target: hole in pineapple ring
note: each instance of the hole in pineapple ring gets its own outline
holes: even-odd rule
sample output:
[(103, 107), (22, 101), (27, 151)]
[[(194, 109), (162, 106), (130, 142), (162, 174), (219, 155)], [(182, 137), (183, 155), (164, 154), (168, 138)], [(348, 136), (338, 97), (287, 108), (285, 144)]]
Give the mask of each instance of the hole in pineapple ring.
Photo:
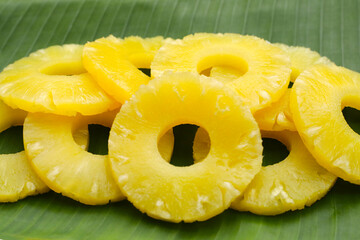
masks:
[(87, 72), (83, 66), (81, 61), (75, 61), (73, 62), (62, 62), (54, 64), (53, 64), (42, 69), (41, 70), (40, 72), (47, 75), (60, 75), (64, 76), (64, 75), (68, 76), (75, 75), (79, 75)]
[(97, 124), (90, 124), (88, 125), (89, 137), (89, 141), (88, 152), (98, 155), (108, 155), (108, 143), (110, 128)]
[(108, 143), (110, 128), (108, 124), (103, 125), (97, 123), (93, 124), (92, 123), (88, 124), (83, 124), (75, 125), (72, 130), (73, 141), (74, 140), (76, 144), (80, 146), (80, 148), (86, 151), (95, 155), (108, 155)]
[[(23, 127), (21, 126), (13, 126), (0, 133), (0, 154), (13, 154), (24, 151), (23, 136)], [(6, 149), (2, 146), (8, 146)]]
[(358, 134), (360, 134), (360, 112), (358, 109), (350, 107), (344, 107), (342, 111), (342, 113), (344, 117), (345, 120), (351, 129)]
[(202, 74), (206, 76), (210, 76), (211, 69), (214, 67), (226, 67), (227, 69), (231, 69), (231, 70), (235, 75), (240, 77), (241, 76), (245, 74), (248, 70), (248, 65), (246, 61), (240, 57), (229, 54), (216, 54), (218, 55), (214, 55), (208, 56), (202, 59), (198, 62), (197, 69), (198, 73)]
[(149, 68), (138, 68), (139, 70), (149, 77), (151, 76), (151, 69)]
[(263, 159), (262, 166), (274, 165), (275, 164), (280, 162), (286, 158), (289, 154), (289, 152), (286, 146), (280, 141), (274, 138), (272, 138), (264, 137), (263, 139), (262, 137), (263, 144), (262, 142), (263, 148)]
[(341, 113), (344, 119), (347, 124), (355, 133), (360, 134), (360, 96), (354, 95), (351, 95), (343, 97), (341, 104), (342, 111)]
[[(158, 149), (162, 157), (171, 164), (175, 166), (181, 167), (190, 166), (194, 164), (193, 153), (192, 149), (195, 136), (196, 132), (198, 131), (199, 127), (198, 125), (190, 124), (182, 124), (176, 126), (172, 128), (173, 136), (173, 142), (174, 142), (173, 146), (171, 160), (169, 154), (169, 150), (165, 150), (170, 146), (167, 146), (169, 141), (165, 139), (165, 136), (161, 136), (160, 140), (158, 142)], [(204, 131), (207, 135), (208, 134), (205, 129)], [(166, 134), (170, 131), (170, 129)], [(164, 155), (167, 154), (167, 156)]]

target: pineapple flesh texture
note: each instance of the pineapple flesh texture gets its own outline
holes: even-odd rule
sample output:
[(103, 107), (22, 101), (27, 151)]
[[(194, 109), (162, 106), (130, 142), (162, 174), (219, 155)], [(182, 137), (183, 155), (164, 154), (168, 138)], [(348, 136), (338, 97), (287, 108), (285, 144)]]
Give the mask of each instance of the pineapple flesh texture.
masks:
[(43, 181), (53, 190), (66, 196), (85, 204), (94, 205), (106, 204), (110, 202), (118, 201), (124, 198), (113, 179), (110, 170), (107, 155), (97, 155), (87, 152), (85, 149), (75, 142), (74, 132), (78, 129), (85, 125), (92, 124), (99, 124), (110, 127), (117, 111), (112, 111), (98, 115), (85, 117), (80, 115), (74, 117), (60, 116), (51, 114), (39, 113), (30, 113), (25, 120), (24, 127), (24, 144), (27, 155), (34, 170)]
[(329, 171), (345, 180), (356, 184), (360, 184), (360, 137), (347, 123), (342, 113), (342, 108), (349, 106), (360, 110), (360, 74), (344, 68), (333, 65), (316, 65), (299, 75), (294, 85), (290, 99), (290, 106), (296, 128), (308, 149), (318, 162), (318, 163)]
[(137, 68), (149, 68), (154, 56), (158, 50), (163, 44), (164, 40), (162, 37), (146, 38), (145, 39), (138, 37), (128, 37), (124, 39), (120, 39), (111, 35), (106, 38), (97, 39), (96, 41), (85, 44), (83, 55), (84, 66), (87, 70), (104, 90), (122, 104), (132, 96), (136, 92), (140, 85), (146, 84), (150, 81), (150, 77)]
[(287, 89), (284, 95), (277, 101), (273, 103), (269, 106), (254, 113), (254, 116), (258, 123), (261, 130), (274, 131), (281, 131), (283, 130), (296, 131), (296, 128), (292, 118), (292, 115), (290, 109), (290, 101), (291, 89)]
[[(292, 118), (290, 110), (290, 97), (291, 89), (287, 89), (285, 93), (278, 101), (271, 103), (271, 105), (254, 113), (254, 116), (258, 123), (261, 130), (274, 131), (280, 131), (285, 130), (296, 131)], [(304, 47), (297, 47), (276, 43), (274, 45), (282, 49), (290, 57), (291, 67), (291, 74), (290, 81), (294, 83), (299, 74), (309, 67), (315, 64), (333, 64), (330, 60), (325, 57), (322, 57), (316, 52)], [(240, 77), (239, 73), (236, 69), (227, 67), (220, 67), (218, 66), (211, 69), (210, 76), (220, 80), (224, 82), (233, 80)]]
[(252, 112), (263, 108), (278, 100), (285, 92), (289, 83), (291, 70), (289, 57), (280, 48), (276, 47), (262, 39), (252, 36), (244, 36), (236, 34), (223, 34), (197, 33), (199, 34), (190, 35), (181, 40), (168, 41), (163, 45), (155, 56), (151, 66), (151, 73), (153, 77), (160, 76), (164, 71), (169, 70), (177, 72), (190, 72), (199, 74), (214, 66), (230, 67), (234, 68), (240, 73), (239, 77), (225, 83), (228, 86), (236, 90), (243, 100), (250, 108)]
[(85, 115), (92, 115), (101, 113), (119, 107), (118, 103), (106, 94), (84, 68), (82, 62), (82, 56), (83, 46), (71, 44), (60, 46), (54, 46), (36, 51), (29, 56), (21, 59), (6, 67), (0, 75), (0, 98), (8, 105), (13, 108), (18, 108), (30, 112), (42, 112), (72, 116), (78, 113)]
[(242, 197), (234, 201), (231, 206), (234, 209), (242, 211), (249, 211), (256, 214), (263, 215), (277, 215), (292, 210), (292, 211), (302, 209), (306, 206), (310, 206), (315, 202), (325, 196), (334, 184), (336, 180), (336, 176), (330, 173), (319, 165), (308, 151), (297, 133), (284, 130), (286, 131), (280, 131), (262, 132), (262, 137), (276, 139), (285, 144), (289, 150), (289, 155), (281, 162), (271, 165), (263, 167), (250, 184)]
[[(161, 77), (154, 79), (146, 86), (141, 87), (129, 101), (123, 105), (115, 120), (110, 133), (109, 146), (109, 153), (113, 174), (119, 186), (130, 202), (141, 211), (154, 218), (174, 222), (183, 222), (203, 221), (221, 213), (230, 206), (231, 202), (242, 194), (246, 187), (261, 168), (262, 152), (260, 133), (259, 129), (250, 111), (242, 102), (236, 92), (217, 81), (210, 78), (191, 73), (178, 73), (166, 72)], [(212, 141), (212, 147), (207, 157), (200, 163), (184, 167), (178, 167), (170, 164), (162, 158), (157, 149), (158, 138), (169, 129), (180, 124), (195, 124), (207, 129)]]
[[(35, 195), (47, 192), (49, 189), (40, 179), (32, 169), (24, 151), (11, 154), (0, 154), (0, 202), (13, 202), (31, 195)], [(27, 113), (23, 111), (12, 109), (0, 101), (0, 133), (12, 126), (22, 125)]]

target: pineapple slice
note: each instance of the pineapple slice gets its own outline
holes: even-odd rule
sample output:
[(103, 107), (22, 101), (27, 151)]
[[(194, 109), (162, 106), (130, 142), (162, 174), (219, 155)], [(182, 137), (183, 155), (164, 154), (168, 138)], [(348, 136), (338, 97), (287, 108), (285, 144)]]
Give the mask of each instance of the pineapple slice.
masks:
[(231, 206), (234, 209), (242, 211), (249, 211), (256, 214), (263, 215), (275, 215), (283, 213), (290, 210), (298, 210), (311, 205), (315, 202), (320, 199), (329, 191), (336, 181), (336, 176), (319, 166), (316, 161), (308, 151), (297, 133), (288, 131), (274, 131), (270, 132), (262, 132), (262, 137), (276, 139), (285, 144), (291, 153), (281, 162), (271, 165), (262, 168), (250, 184), (241, 198), (234, 201)]
[[(174, 222), (186, 221), (184, 222), (203, 221), (216, 215), (228, 208), (233, 200), (241, 195), (247, 186), (261, 167), (262, 149), (259, 129), (251, 113), (236, 93), (219, 82), (210, 78), (191, 73), (178, 73), (166, 72), (160, 77), (151, 81), (147, 86), (141, 87), (129, 101), (125, 103), (116, 118), (110, 133), (109, 144), (109, 153), (113, 174), (122, 191), (133, 204), (141, 211), (154, 218)], [(212, 147), (207, 157), (200, 163), (184, 167), (178, 167), (170, 164), (162, 158), (157, 149), (157, 144), (159, 136), (174, 126), (187, 123), (199, 125), (207, 129), (212, 141)]]
[(119, 107), (119, 104), (100, 89), (98, 85), (86, 71), (82, 64), (82, 52), (83, 46), (72, 44), (60, 46), (54, 46), (34, 52), (28, 57), (23, 58), (8, 66), (4, 70), (0, 75), (0, 98), (8, 105), (13, 108), (19, 108), (31, 112), (44, 112), (65, 115), (74, 115), (78, 112), (84, 115), (91, 115), (101, 113), (114, 108)]
[(100, 38), (93, 42), (89, 42), (84, 46), (83, 55), (84, 66), (103, 89), (121, 103), (123, 103), (131, 97), (136, 92), (140, 85), (149, 83), (150, 78), (137, 68), (149, 68), (155, 54), (162, 45), (165, 40), (161, 37), (147, 38), (143, 39), (139, 37), (130, 37), (123, 39), (119, 39), (111, 35), (106, 38)]
[[(34, 195), (47, 192), (49, 189), (37, 176), (31, 168), (24, 151), (12, 154), (0, 154), (0, 202), (13, 202), (31, 195)], [(18, 125), (22, 125), (26, 116), (26, 112), (12, 109), (0, 101), (0, 130), (1, 132), (12, 126)]]
[(24, 127), (24, 145), (31, 164), (33, 168), (40, 178), (54, 191), (86, 204), (93, 205), (105, 204), (111, 201), (118, 201), (124, 198), (111, 176), (110, 170), (108, 164), (108, 156), (97, 155), (87, 152), (74, 141), (73, 132), (77, 129), (85, 124), (95, 123), (110, 126), (117, 111), (113, 111), (104, 113), (100, 115), (85, 117), (79, 115), (75, 117), (70, 117), (41, 113), (30, 113), (25, 120)]
[(360, 74), (344, 68), (333, 65), (316, 65), (299, 75), (294, 85), (291, 96), (290, 105), (296, 127), (306, 146), (318, 162), (318, 163), (329, 171), (345, 180), (356, 184), (360, 184), (360, 136), (350, 128), (343, 116), (342, 111), (344, 107), (349, 106), (360, 110)]
[(151, 72), (154, 77), (158, 76), (168, 69), (178, 72), (186, 72), (201, 73), (214, 66), (224, 66), (234, 68), (243, 75), (231, 81), (227, 81), (226, 85), (236, 90), (253, 112), (254, 111), (261, 109), (280, 98), (286, 90), (289, 82), (291, 69), (289, 57), (279, 48), (274, 46), (266, 41), (253, 36), (244, 36), (236, 34), (221, 34), (199, 33), (198, 34), (190, 35), (181, 40), (169, 41), (163, 45), (155, 56), (151, 66)]
[[(296, 131), (292, 118), (289, 105), (291, 89), (288, 89), (280, 99), (269, 106), (254, 113), (254, 116), (259, 125), (260, 129), (270, 131), (276, 131), (287, 130)], [(307, 68), (315, 64), (333, 64), (328, 58), (322, 57), (316, 52), (304, 47), (295, 47), (277, 43), (274, 45), (282, 49), (290, 57), (291, 65), (291, 76), (290, 81), (294, 82), (300, 73), (304, 71)], [(235, 68), (215, 66), (217, 67), (212, 68), (210, 72), (210, 76), (220, 80), (220, 81), (225, 82), (231, 81), (241, 76)]]

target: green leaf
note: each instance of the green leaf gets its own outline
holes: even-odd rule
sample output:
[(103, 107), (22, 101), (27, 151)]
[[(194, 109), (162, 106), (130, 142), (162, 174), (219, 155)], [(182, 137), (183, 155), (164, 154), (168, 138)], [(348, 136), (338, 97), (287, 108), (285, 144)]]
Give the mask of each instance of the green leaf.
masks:
[[(188, 34), (198, 32), (231, 32), (256, 35), (270, 41), (309, 47), (328, 57), (336, 63), (357, 71), (360, 71), (360, 4), (358, 0), (211, 0), (118, 0), (93, 1), (71, 0), (24, 0), (18, 1), (0, 0), (0, 69), (38, 49), (57, 44), (72, 43), (83, 43), (111, 34), (120, 37), (135, 35), (146, 37), (161, 35), (167, 37), (180, 38)], [(170, 239), (357, 239), (360, 234), (360, 187), (343, 181), (339, 180), (327, 196), (310, 207), (300, 211), (291, 212), (275, 217), (266, 217), (229, 210), (205, 222), (186, 224), (174, 224), (154, 220), (141, 213), (126, 201), (100, 206), (86, 206), (52, 192), (40, 196), (30, 197), (15, 203), (0, 204), (0, 239)], [(0, 153), (22, 149), (18, 129), (10, 129), (8, 133), (0, 135)], [(354, 129), (359, 132), (359, 115), (350, 113), (346, 120), (351, 121)], [(93, 145), (93, 152), (106, 153), (106, 140)], [(94, 134), (106, 136), (106, 132), (97, 129)]]

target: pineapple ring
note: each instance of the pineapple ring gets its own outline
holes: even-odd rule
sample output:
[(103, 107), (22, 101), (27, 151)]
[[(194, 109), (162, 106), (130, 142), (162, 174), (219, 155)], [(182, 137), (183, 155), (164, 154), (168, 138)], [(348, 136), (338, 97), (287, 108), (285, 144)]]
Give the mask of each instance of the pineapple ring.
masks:
[(281, 162), (263, 167), (259, 173), (255, 177), (246, 190), (242, 198), (234, 201), (231, 206), (234, 209), (241, 211), (249, 211), (256, 214), (263, 215), (275, 215), (283, 213), (290, 210), (299, 210), (311, 205), (324, 196), (329, 191), (336, 181), (336, 176), (330, 173), (319, 165), (308, 151), (297, 133), (288, 131), (274, 131), (270, 132), (262, 132), (262, 137), (276, 139), (285, 144), (291, 153)]
[[(242, 194), (246, 187), (261, 168), (262, 149), (259, 129), (247, 106), (243, 104), (239, 96), (233, 91), (225, 87), (219, 82), (210, 78), (191, 73), (176, 73), (166, 72), (160, 77), (153, 80), (146, 86), (141, 87), (129, 101), (123, 105), (115, 120), (110, 133), (109, 144), (109, 155), (114, 177), (122, 191), (133, 204), (141, 211), (154, 218), (175, 222), (186, 221), (184, 222), (203, 221), (216, 215), (228, 208), (233, 200)], [(157, 141), (160, 134), (173, 126), (188, 123), (202, 126), (209, 131), (213, 143), (208, 157), (198, 164), (184, 167), (178, 167), (170, 164), (161, 157), (157, 149)]]
[(136, 92), (140, 85), (149, 83), (150, 78), (137, 68), (149, 68), (155, 54), (162, 45), (164, 41), (162, 37), (146, 38), (145, 39), (138, 37), (130, 37), (123, 39), (119, 39), (111, 35), (106, 38), (100, 38), (93, 42), (88, 42), (84, 47), (83, 56), (84, 66), (104, 90), (122, 104), (132, 96)]
[(82, 54), (83, 46), (72, 44), (60, 46), (54, 46), (34, 52), (28, 57), (23, 58), (8, 66), (4, 70), (0, 75), (0, 96), (5, 103), (11, 107), (18, 108), (31, 112), (44, 112), (62, 115), (76, 115), (76, 113), (80, 113), (84, 115), (92, 115), (97, 114), (119, 107), (118, 103), (101, 90), (97, 84), (85, 70), (82, 64)]
[[(22, 151), (14, 154), (0, 154), (0, 202), (13, 202), (31, 195), (35, 195), (47, 192), (49, 189), (37, 176), (31, 168), (25, 153), (26, 152)], [(15, 110), (10, 108), (2, 102), (0, 100), (0, 130), (1, 132), (12, 126), (22, 125), (27, 113), (20, 110)]]
[[(336, 177), (317, 164), (316, 160), (312, 156), (308, 151), (297, 133), (284, 130), (282, 131), (262, 131), (262, 137), (276, 139), (285, 144), (291, 153), (282, 161), (273, 165), (262, 167), (261, 171), (257, 174), (248, 187), (241, 198), (234, 201), (231, 206), (234, 209), (241, 211), (249, 211), (256, 214), (263, 215), (275, 215), (283, 213), (290, 210), (297, 210), (311, 205), (325, 195), (335, 183)], [(196, 163), (202, 161), (209, 152), (210, 142), (207, 132), (202, 127), (196, 133), (193, 147), (194, 153), (193, 157)]]
[(79, 146), (75, 141), (72, 132), (85, 124), (95, 123), (107, 126), (111, 126), (112, 121), (117, 111), (113, 111), (94, 116), (84, 117), (79, 115), (75, 117), (70, 117), (41, 113), (30, 113), (25, 120), (24, 127), (24, 144), (27, 155), (34, 170), (43, 181), (53, 190), (66, 196), (85, 204), (94, 205), (106, 204), (110, 201), (118, 201), (124, 198), (111, 176), (110, 170), (108, 164), (108, 156), (91, 154)]
[(155, 56), (151, 66), (152, 75), (156, 77), (160, 75), (166, 70), (172, 70), (178, 72), (187, 72), (200, 73), (211, 67), (218, 66), (236, 67), (243, 75), (225, 84), (236, 90), (250, 108), (252, 112), (264, 108), (281, 97), (286, 90), (289, 82), (291, 69), (289, 57), (279, 48), (259, 38), (252, 36), (244, 36), (236, 34), (221, 34), (199, 33), (192, 35), (186, 36), (183, 40), (169, 41), (161, 48)]
[[(290, 110), (290, 97), (291, 89), (288, 89), (279, 100), (266, 107), (255, 112), (254, 116), (261, 130), (274, 131), (280, 131), (285, 130), (296, 131), (292, 118)], [(282, 49), (290, 57), (291, 67), (291, 74), (290, 81), (294, 83), (299, 74), (309, 67), (315, 64), (333, 64), (328, 58), (322, 57), (316, 52), (304, 47), (295, 47), (277, 43), (274, 45)], [(213, 67), (209, 75), (223, 82), (228, 82), (239, 77), (240, 77), (239, 72), (232, 68), (222, 67)]]
[(325, 65), (316, 65), (301, 74), (294, 83), (290, 102), (290, 106), (295, 124), (298, 131), (306, 146), (316, 159), (318, 163), (329, 171), (345, 180), (356, 184), (360, 184), (360, 135), (353, 131), (344, 118), (342, 111), (343, 107), (350, 106), (360, 109), (360, 74), (342, 67)]
[[(98, 205), (121, 200), (124, 198), (112, 178), (108, 164), (108, 156), (97, 155), (87, 152), (88, 140), (88, 131), (83, 127), (93, 123), (105, 126), (111, 126), (116, 114), (118, 110), (113, 111), (104, 113), (98, 115), (83, 117), (84, 116), (69, 117), (40, 113), (33, 113), (29, 114), (25, 121), (24, 128), (24, 145), (32, 166), (41, 179), (53, 190), (66, 196), (83, 203), (91, 205)], [(159, 150), (167, 161), (170, 161), (174, 140), (172, 131), (168, 131), (159, 141)], [(73, 179), (78, 176), (78, 181)]]

